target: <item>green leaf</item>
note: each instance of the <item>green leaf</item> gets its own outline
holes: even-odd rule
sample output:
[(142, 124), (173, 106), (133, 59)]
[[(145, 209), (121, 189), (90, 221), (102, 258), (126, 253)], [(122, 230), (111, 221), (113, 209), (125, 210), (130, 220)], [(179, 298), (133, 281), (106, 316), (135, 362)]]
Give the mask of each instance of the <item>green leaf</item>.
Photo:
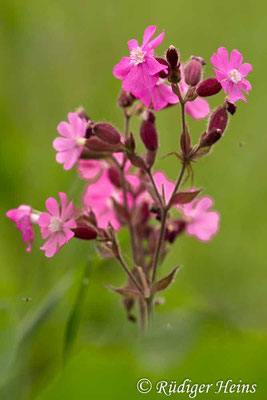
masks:
[(197, 197), (198, 195), (203, 189), (199, 189), (199, 190), (188, 191), (184, 192), (180, 192), (174, 195), (171, 201), (171, 203), (172, 205), (177, 204), (184, 204), (189, 203)]
[(63, 352), (63, 362), (65, 363), (72, 348), (74, 342), (77, 335), (81, 318), (83, 305), (87, 291), (89, 280), (90, 273), (92, 269), (92, 265), (95, 259), (95, 254), (94, 252), (93, 259), (90, 257), (84, 269), (79, 285), (78, 290), (73, 306), (72, 310), (70, 312), (66, 325), (64, 337)]
[(173, 281), (176, 273), (177, 271), (181, 266), (180, 264), (179, 266), (175, 267), (173, 271), (169, 274), (160, 280), (154, 283), (152, 287), (152, 292), (153, 294), (163, 290), (167, 288)]

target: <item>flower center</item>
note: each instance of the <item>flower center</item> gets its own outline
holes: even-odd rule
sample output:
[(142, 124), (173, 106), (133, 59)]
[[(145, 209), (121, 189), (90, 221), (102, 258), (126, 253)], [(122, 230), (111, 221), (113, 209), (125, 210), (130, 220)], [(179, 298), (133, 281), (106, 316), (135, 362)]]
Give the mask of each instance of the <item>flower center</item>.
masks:
[(236, 84), (242, 80), (242, 76), (238, 71), (237, 69), (234, 69), (230, 71), (229, 76), (229, 77), (232, 81), (232, 82)]
[(49, 229), (52, 233), (59, 232), (62, 230), (62, 223), (59, 218), (56, 217), (52, 217), (50, 221), (49, 228)]
[(138, 46), (131, 51), (130, 56), (131, 61), (135, 64), (133, 65), (137, 65), (144, 62), (144, 59), (146, 52), (144, 51)]
[(86, 138), (80, 137), (78, 138), (76, 138), (76, 145), (80, 147), (80, 146), (84, 146), (86, 142)]

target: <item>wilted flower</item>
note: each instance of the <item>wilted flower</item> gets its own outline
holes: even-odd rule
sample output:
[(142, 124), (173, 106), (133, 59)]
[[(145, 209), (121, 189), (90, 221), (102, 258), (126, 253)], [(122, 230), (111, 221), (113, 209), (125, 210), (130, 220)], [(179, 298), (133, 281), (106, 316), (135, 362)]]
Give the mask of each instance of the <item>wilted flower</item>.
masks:
[(71, 169), (77, 162), (82, 152), (84, 146), (86, 142), (85, 133), (86, 135), (86, 120), (79, 117), (77, 113), (69, 113), (68, 116), (69, 123), (64, 121), (59, 124), (57, 128), (58, 132), (63, 136), (63, 138), (59, 137), (53, 141), (53, 147), (57, 152), (56, 159), (58, 163), (64, 163), (64, 169), (67, 170)]
[(45, 243), (40, 249), (45, 251), (45, 257), (51, 257), (59, 251), (62, 246), (66, 243), (74, 236), (74, 232), (71, 230), (76, 228), (76, 223), (74, 217), (74, 213), (73, 202), (68, 203), (67, 195), (65, 193), (59, 192), (60, 204), (60, 208), (56, 199), (51, 197), (46, 200), (46, 207), (49, 213), (43, 212), (40, 216), (38, 220), (38, 224), (41, 229), (41, 234), (43, 239), (48, 239)]
[(243, 63), (243, 56), (238, 50), (234, 50), (231, 52), (230, 63), (228, 53), (225, 47), (221, 47), (216, 51), (218, 52), (213, 54), (210, 60), (213, 65), (215, 66), (214, 71), (216, 75), (217, 80), (220, 82), (225, 93), (229, 92), (230, 102), (235, 102), (241, 98), (244, 102), (247, 102), (242, 90), (248, 95), (248, 91), (251, 90), (251, 83), (244, 78), (252, 69), (251, 64), (247, 63)]
[(35, 213), (30, 206), (26, 205), (21, 205), (16, 209), (12, 209), (10, 210), (6, 213), (7, 217), (15, 223), (17, 229), (21, 230), (23, 242), (27, 243), (28, 245), (26, 250), (30, 253), (32, 246), (34, 238), (33, 223), (37, 223), (39, 216), (39, 214)]

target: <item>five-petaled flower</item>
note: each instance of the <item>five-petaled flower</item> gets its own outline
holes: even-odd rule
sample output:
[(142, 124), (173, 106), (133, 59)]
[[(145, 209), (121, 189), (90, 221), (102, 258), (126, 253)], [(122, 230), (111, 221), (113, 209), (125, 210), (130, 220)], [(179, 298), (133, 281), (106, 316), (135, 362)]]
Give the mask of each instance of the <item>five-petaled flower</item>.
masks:
[(217, 211), (209, 211), (213, 204), (213, 201), (210, 197), (206, 196), (200, 199), (196, 199), (189, 203), (182, 206), (177, 207), (182, 213), (185, 219), (186, 223), (186, 231), (188, 235), (193, 236), (202, 241), (207, 241), (211, 240), (212, 236), (216, 234), (219, 228), (219, 223), (220, 217)]
[(251, 90), (251, 85), (249, 81), (245, 79), (245, 78), (252, 69), (251, 64), (247, 63), (243, 63), (243, 57), (241, 53), (237, 50), (232, 50), (230, 58), (230, 63), (228, 53), (225, 47), (221, 47), (216, 51), (218, 52), (213, 54), (210, 60), (213, 65), (215, 66), (214, 71), (216, 75), (217, 80), (220, 82), (225, 93), (229, 92), (229, 96), (230, 102), (235, 102), (241, 98), (244, 102), (247, 102), (242, 90), (248, 95), (248, 91)]
[(21, 230), (23, 242), (27, 243), (28, 245), (26, 250), (30, 253), (32, 246), (34, 238), (33, 224), (38, 222), (39, 214), (33, 212), (31, 207), (27, 205), (21, 205), (16, 209), (12, 209), (10, 210), (6, 213), (7, 217), (15, 223), (17, 229)]
[(86, 133), (86, 121), (80, 118), (77, 113), (69, 113), (68, 116), (69, 123), (64, 121), (59, 123), (57, 129), (59, 133), (63, 136), (63, 138), (59, 137), (53, 141), (53, 147), (57, 152), (56, 159), (58, 163), (64, 163), (64, 169), (67, 170), (71, 169), (77, 162), (83, 150), (83, 146), (85, 145), (86, 141), (85, 135)]
[(156, 26), (148, 26), (145, 30), (141, 47), (135, 39), (128, 41), (128, 45), (130, 53), (130, 57), (123, 57), (119, 63), (114, 67), (113, 72), (115, 77), (123, 81), (122, 86), (124, 90), (130, 93), (139, 99), (148, 107), (150, 106), (151, 96), (151, 91), (158, 81), (158, 73), (161, 71), (167, 71), (167, 67), (158, 62), (154, 57), (154, 48), (160, 45), (164, 38), (164, 31), (153, 39), (152, 38), (156, 30)]
[(48, 239), (40, 249), (45, 251), (45, 257), (51, 257), (60, 250), (61, 247), (66, 243), (74, 236), (74, 232), (71, 230), (76, 228), (76, 223), (74, 217), (74, 211), (73, 202), (68, 203), (67, 195), (59, 191), (60, 205), (59, 207), (58, 203), (55, 198), (50, 197), (46, 201), (46, 207), (49, 213), (43, 212), (40, 216), (38, 220), (38, 224), (41, 229), (41, 234), (43, 239)]

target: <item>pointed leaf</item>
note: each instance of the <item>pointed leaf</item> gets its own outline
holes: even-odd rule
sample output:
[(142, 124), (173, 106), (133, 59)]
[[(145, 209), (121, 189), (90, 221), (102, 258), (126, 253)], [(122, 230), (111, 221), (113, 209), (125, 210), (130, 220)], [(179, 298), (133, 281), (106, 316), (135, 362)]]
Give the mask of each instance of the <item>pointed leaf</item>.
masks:
[(171, 203), (172, 205), (177, 204), (184, 204), (189, 203), (194, 200), (203, 189), (199, 189), (197, 190), (182, 192), (180, 192), (174, 195), (171, 201)]
[(175, 267), (173, 271), (165, 277), (158, 281), (153, 284), (152, 288), (152, 292), (153, 294), (166, 289), (173, 281), (176, 273), (177, 271), (181, 266), (180, 264), (179, 266)]
[(140, 296), (140, 292), (136, 291), (138, 290), (127, 288), (116, 288), (111, 286), (107, 284), (105, 284), (107, 288), (119, 294), (124, 297), (128, 297), (132, 298), (134, 297), (138, 297)]

